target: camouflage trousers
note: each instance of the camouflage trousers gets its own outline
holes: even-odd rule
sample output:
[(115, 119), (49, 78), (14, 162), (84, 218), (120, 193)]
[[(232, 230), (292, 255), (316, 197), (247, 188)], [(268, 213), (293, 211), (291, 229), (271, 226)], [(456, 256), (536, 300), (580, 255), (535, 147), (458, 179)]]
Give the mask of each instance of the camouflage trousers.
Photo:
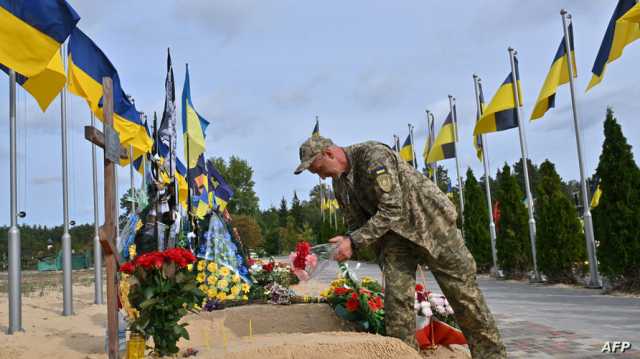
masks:
[(408, 240), (390, 232), (382, 238), (379, 248), (379, 262), (383, 272), (385, 283), (385, 329), (387, 335), (399, 338), (417, 349), (417, 344), (415, 337), (416, 327), (416, 319), (414, 309), (416, 276), (417, 266), (426, 264), (434, 275), (441, 289), (455, 312), (455, 318), (467, 340), (473, 358), (506, 358), (506, 352), (494, 319), (476, 282), (476, 266), (475, 261), (466, 247), (459, 230), (453, 228), (445, 238), (437, 238), (437, 245), (440, 250), (435, 257), (425, 249)]

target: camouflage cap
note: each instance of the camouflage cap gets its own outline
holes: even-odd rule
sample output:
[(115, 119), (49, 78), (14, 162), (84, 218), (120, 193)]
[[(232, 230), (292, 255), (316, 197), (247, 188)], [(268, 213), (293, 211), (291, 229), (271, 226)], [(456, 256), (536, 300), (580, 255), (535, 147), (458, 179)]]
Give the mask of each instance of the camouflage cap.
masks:
[(335, 144), (329, 139), (318, 135), (314, 135), (308, 139), (300, 146), (299, 153), (301, 163), (294, 172), (296, 175), (302, 172), (308, 168), (318, 154), (319, 154), (325, 149)]

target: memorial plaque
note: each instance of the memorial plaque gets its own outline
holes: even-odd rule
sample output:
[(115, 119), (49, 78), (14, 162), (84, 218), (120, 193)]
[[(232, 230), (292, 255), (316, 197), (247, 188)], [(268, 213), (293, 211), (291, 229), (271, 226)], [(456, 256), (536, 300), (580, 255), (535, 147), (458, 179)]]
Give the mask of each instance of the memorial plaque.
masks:
[(118, 134), (112, 126), (105, 124), (104, 128), (105, 144), (105, 157), (109, 160), (116, 163), (120, 163), (120, 155), (122, 151)]

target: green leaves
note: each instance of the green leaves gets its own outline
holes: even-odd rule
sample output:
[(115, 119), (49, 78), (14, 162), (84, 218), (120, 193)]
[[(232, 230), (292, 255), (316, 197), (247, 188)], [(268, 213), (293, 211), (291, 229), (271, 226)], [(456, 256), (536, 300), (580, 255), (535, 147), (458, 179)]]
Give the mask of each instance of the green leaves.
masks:
[(161, 356), (171, 355), (178, 352), (177, 342), (182, 338), (189, 339), (189, 333), (185, 328), (186, 324), (177, 324), (181, 319), (190, 312), (194, 312), (194, 305), (202, 303), (205, 295), (198, 287), (194, 274), (184, 268), (180, 269), (173, 264), (169, 265), (164, 264), (161, 270), (152, 268), (142, 273), (136, 273), (136, 286), (131, 286), (129, 298), (131, 302), (140, 312), (140, 317), (131, 324), (131, 329), (153, 338), (155, 353)]

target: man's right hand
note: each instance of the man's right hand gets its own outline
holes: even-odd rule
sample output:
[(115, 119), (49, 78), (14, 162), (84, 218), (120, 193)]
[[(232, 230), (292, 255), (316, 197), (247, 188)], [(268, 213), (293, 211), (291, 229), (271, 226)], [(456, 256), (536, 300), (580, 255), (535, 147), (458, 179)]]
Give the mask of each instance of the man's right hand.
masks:
[(329, 239), (329, 242), (336, 245), (336, 252), (334, 255), (334, 259), (339, 262), (345, 261), (351, 257), (353, 253), (350, 239), (348, 236), (344, 236), (340, 235)]

